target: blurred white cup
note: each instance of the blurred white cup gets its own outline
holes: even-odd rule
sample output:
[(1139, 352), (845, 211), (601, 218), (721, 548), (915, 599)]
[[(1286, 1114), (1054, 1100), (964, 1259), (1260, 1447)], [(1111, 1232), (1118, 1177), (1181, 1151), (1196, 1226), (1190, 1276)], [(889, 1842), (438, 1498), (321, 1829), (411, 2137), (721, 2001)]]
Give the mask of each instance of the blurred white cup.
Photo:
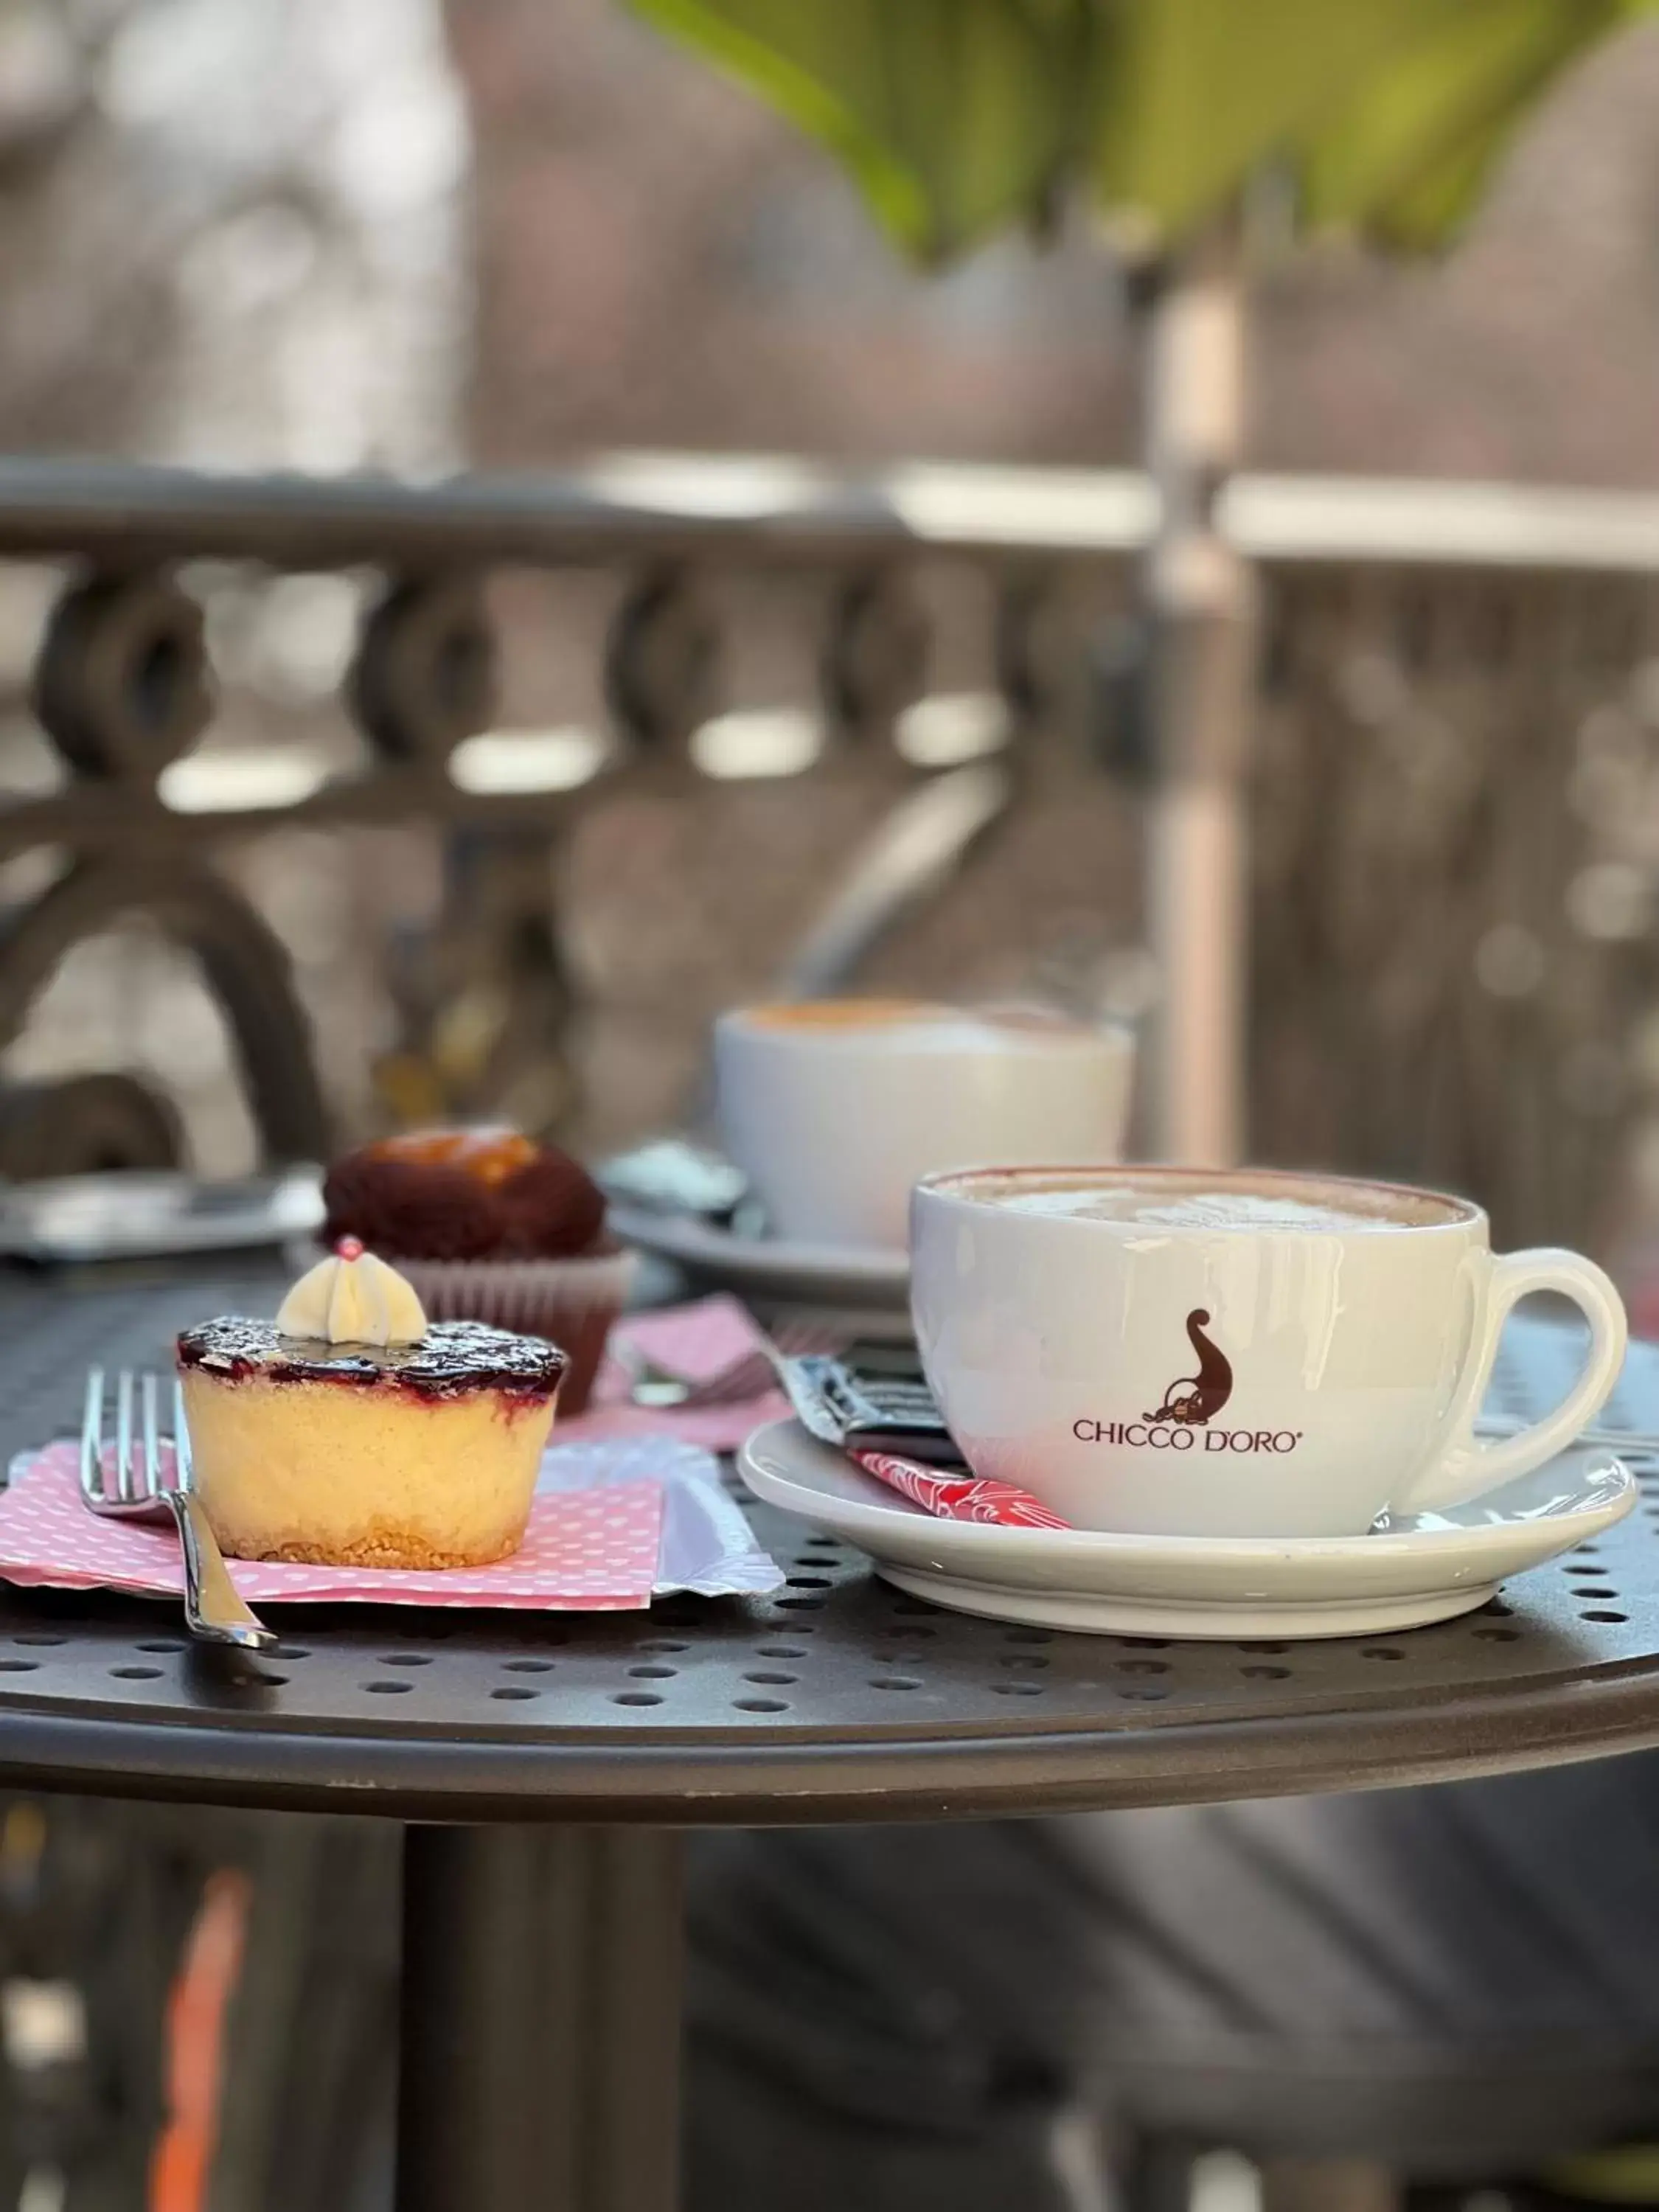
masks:
[(1108, 1164), (1121, 1158), (1130, 1103), (1134, 1054), (1133, 1035), (1122, 1026), (1092, 1027), (1052, 1014), (1018, 1008), (969, 1010), (920, 1001), (840, 1000), (750, 1006), (723, 1014), (714, 1030), (719, 1121), (729, 1156), (748, 1177), (776, 1237), (834, 1247), (904, 1250), (910, 1189), (925, 1174), (991, 1161), (1019, 1165), (1074, 1160)]

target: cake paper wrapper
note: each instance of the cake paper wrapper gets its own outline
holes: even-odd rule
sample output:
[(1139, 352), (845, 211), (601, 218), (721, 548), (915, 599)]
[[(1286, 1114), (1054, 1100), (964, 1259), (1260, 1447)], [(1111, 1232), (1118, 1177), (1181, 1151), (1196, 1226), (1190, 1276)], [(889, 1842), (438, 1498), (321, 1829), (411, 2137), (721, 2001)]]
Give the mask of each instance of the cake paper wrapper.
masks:
[(550, 1340), (563, 1348), (570, 1360), (561, 1395), (561, 1410), (567, 1417), (580, 1416), (586, 1408), (603, 1358), (609, 1329), (627, 1299), (637, 1262), (632, 1251), (622, 1250), (562, 1259), (422, 1261), (398, 1260), (396, 1263), (431, 1320), (471, 1320)]
[(635, 1254), (621, 1251), (562, 1259), (435, 1261), (397, 1260), (394, 1264), (416, 1291), (430, 1319), (482, 1319), (501, 1327), (538, 1334), (537, 1320), (553, 1313), (615, 1315), (625, 1300), (636, 1264)]

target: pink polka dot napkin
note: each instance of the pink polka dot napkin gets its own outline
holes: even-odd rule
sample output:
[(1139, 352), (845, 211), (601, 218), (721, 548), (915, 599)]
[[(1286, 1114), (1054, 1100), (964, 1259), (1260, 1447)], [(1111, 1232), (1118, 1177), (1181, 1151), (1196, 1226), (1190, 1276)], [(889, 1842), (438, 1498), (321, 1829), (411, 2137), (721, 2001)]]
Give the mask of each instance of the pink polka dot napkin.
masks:
[[(708, 1595), (776, 1587), (781, 1576), (721, 1486), (708, 1455), (661, 1437), (568, 1444), (547, 1452), (525, 1544), (514, 1557), (487, 1568), (434, 1571), (374, 1571), (234, 1560), (228, 1562), (233, 1581), (248, 1601), (367, 1602), (508, 1609), (592, 1610), (643, 1608), (659, 1594), (687, 1588)], [(182, 1585), (178, 1540), (170, 1523), (109, 1520), (93, 1516), (79, 1499), (76, 1445), (59, 1442), (20, 1461), (0, 1501), (0, 1579), (21, 1584), (176, 1595)]]

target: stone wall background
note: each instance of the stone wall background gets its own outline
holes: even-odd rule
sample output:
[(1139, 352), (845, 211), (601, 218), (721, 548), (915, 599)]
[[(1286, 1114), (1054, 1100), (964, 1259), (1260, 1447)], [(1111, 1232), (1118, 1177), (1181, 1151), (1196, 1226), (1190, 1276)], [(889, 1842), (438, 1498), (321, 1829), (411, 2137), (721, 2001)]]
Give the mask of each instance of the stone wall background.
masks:
[[(928, 283), (898, 267), (827, 160), (605, 0), (14, 0), (0, 79), (0, 268), (13, 309), (0, 329), (0, 447), (244, 466), (559, 467), (608, 447), (806, 451), (849, 466), (908, 456), (1086, 464), (1133, 459), (1136, 374), (1132, 331), (1115, 275), (1079, 218), (1048, 252), (1007, 241)], [(441, 1060), (461, 1094), (603, 1146), (671, 1119), (695, 1096), (707, 1017), (730, 994), (764, 987), (905, 778), (884, 759), (852, 758), (811, 777), (731, 774), (672, 792), (647, 781), (586, 809), (554, 852), (465, 856), (486, 896), (441, 925), (458, 860), (425, 830), (333, 838), (276, 832), (234, 862), (294, 950), (344, 1131), (446, 1102)], [(1519, 152), (1468, 241), (1441, 264), (1397, 270), (1332, 244), (1259, 272), (1253, 458), (1260, 466), (1637, 486), (1659, 483), (1651, 364), (1659, 352), (1659, 25), (1631, 32), (1565, 88)], [(1021, 804), (951, 891), (895, 932), (867, 970), (882, 987), (1058, 990), (1079, 1004), (1144, 1000), (1135, 798), (1053, 734), (1018, 749)], [(13, 1077), (119, 1061), (149, 1070), (183, 1099), (198, 1162), (230, 1169), (249, 1151), (216, 1017), (167, 949), (137, 930), (74, 957), (7, 1064)], [(206, 570), (198, 576), (227, 690), (210, 759), (252, 758), (295, 742), (343, 757), (351, 741), (333, 701), (363, 580), (295, 578), (274, 588)], [(493, 586), (508, 647), (506, 726), (604, 732), (597, 646), (614, 583), (499, 578)], [(815, 611), (750, 592), (730, 623), (729, 706), (797, 708), (809, 698)], [(0, 574), (0, 780), (21, 791), (50, 772), (23, 703), (24, 670), (54, 576)], [(560, 927), (563, 971), (504, 994), (490, 902), (541, 897)], [(988, 678), (984, 605), (939, 579), (935, 689), (974, 693)], [(51, 862), (35, 858), (0, 872), (0, 897), (23, 897)]]

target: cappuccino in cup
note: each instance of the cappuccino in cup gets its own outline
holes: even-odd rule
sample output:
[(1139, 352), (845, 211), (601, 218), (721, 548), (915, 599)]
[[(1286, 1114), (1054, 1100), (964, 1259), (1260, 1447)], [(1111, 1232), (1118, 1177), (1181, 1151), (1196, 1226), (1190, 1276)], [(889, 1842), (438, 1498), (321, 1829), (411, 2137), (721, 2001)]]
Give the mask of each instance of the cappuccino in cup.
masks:
[(1176, 1227), (1261, 1229), (1305, 1232), (1395, 1228), (1410, 1225), (1410, 1217), (1395, 1207), (1375, 1212), (1251, 1189), (1200, 1188), (1175, 1194), (1126, 1182), (1098, 1186), (1060, 1176), (1009, 1178), (1006, 1194), (993, 1182), (987, 1189), (988, 1202), (1042, 1218), (1106, 1220)]
[[(1493, 1255), (1486, 1215), (1469, 1201), (1395, 1185), (1267, 1172), (1007, 1167), (929, 1176), (913, 1199), (912, 1307), (924, 1368), (951, 1431), (975, 1473), (1027, 1488), (1079, 1528), (1158, 1535), (1299, 1537), (1362, 1534), (1385, 1509), (1398, 1516), (1462, 1504), (1536, 1467), (1569, 1443), (1611, 1394), (1625, 1352), (1626, 1318), (1613, 1283), (1587, 1258), (1560, 1249)], [(1520, 1297), (1543, 1290), (1568, 1297), (1585, 1313), (1591, 1337), (1583, 1370), (1559, 1408), (1522, 1434), (1485, 1445), (1473, 1434), (1505, 1317)]]
[(720, 1127), (730, 1157), (750, 1179), (775, 1234), (792, 1240), (849, 1248), (904, 1249), (910, 1188), (930, 1170), (994, 1160), (1018, 1164), (1063, 1158), (1108, 1164), (1120, 1157), (1129, 1107), (1134, 1048), (1126, 1029), (1091, 1027), (1035, 1009), (966, 1010), (927, 1001), (852, 999), (750, 1007), (725, 1014), (715, 1025), (715, 1060)]

